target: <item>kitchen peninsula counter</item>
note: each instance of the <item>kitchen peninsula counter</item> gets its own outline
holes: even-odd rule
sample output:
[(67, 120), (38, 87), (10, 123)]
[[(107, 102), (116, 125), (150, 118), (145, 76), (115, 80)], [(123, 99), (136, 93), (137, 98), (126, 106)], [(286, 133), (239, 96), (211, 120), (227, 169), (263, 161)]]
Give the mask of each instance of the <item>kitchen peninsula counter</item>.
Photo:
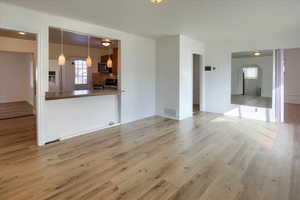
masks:
[(76, 90), (67, 92), (46, 92), (45, 99), (48, 100), (55, 100), (73, 98), (77, 98), (93, 96), (97, 96), (112, 95), (117, 95), (121, 93), (121, 90), (115, 89), (99, 89), (95, 90), (91, 89), (92, 90)]

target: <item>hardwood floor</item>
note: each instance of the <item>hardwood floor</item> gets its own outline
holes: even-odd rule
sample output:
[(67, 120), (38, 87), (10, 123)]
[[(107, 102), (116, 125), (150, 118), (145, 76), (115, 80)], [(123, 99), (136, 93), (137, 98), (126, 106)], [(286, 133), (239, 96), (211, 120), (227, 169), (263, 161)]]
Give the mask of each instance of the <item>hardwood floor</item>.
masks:
[(300, 124), (300, 104), (285, 104), (285, 122), (287, 123)]
[(0, 103), (0, 120), (14, 118), (19, 117), (32, 116), (33, 114), (33, 108), (30, 104), (25, 101), (20, 101), (20, 102), (2, 103)]
[(268, 97), (247, 96), (237, 95), (231, 95), (231, 102), (232, 104), (243, 105), (253, 106), (257, 107), (272, 108), (272, 98)]
[(209, 113), (200, 113), (192, 118), (180, 122), (159, 117), (154, 117), (67, 140), (39, 148), (34, 146), (35, 125), (33, 117), (4, 120), (0, 121), (0, 200), (13, 200), (76, 199), (132, 200), (139, 199), (152, 200), (156, 199), (169, 200), (299, 200), (300, 192), (300, 139), (299, 126), (288, 124), (278, 125), (257, 121), (227, 117)]

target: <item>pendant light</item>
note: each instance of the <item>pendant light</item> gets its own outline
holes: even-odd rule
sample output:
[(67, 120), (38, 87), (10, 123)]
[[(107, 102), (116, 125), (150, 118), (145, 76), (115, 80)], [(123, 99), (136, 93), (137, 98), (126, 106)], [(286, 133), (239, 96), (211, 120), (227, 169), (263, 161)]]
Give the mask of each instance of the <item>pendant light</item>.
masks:
[(113, 63), (110, 55), (109, 58), (107, 61), (107, 66), (108, 68), (112, 68), (112, 65)]
[(61, 28), (61, 53), (59, 57), (58, 58), (58, 65), (61, 66), (65, 65), (66, 60), (64, 55), (63, 52), (63, 31)]
[(87, 67), (91, 67), (92, 65), (92, 60), (90, 56), (90, 36), (88, 36), (88, 56), (86, 60)]

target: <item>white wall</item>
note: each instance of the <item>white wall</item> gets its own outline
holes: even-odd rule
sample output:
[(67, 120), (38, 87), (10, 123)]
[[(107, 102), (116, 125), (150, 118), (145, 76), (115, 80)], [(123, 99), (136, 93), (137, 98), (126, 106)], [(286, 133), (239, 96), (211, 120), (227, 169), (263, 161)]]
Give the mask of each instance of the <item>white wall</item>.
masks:
[(262, 75), (261, 80), (248, 80), (259, 84), (259, 87), (261, 87), (261, 96), (266, 97), (272, 97), (272, 93), (273, 87), (272, 89), (273, 81), (273, 56), (262, 56), (258, 57), (254, 57), (234, 58), (232, 59), (232, 63), (231, 84), (231, 90), (232, 94), (242, 94), (242, 79), (241, 72), (243, 64), (250, 65), (254, 64), (259, 66), (262, 73)]
[(206, 45), (206, 55), (205, 64), (216, 67), (216, 70), (211, 72), (205, 72), (206, 86), (206, 111), (225, 114), (228, 113), (231, 115), (240, 116), (239, 109), (242, 116), (256, 119), (267, 120), (274, 120), (274, 109), (262, 109), (250, 107), (251, 108), (233, 105), (232, 106), (230, 97), (231, 91), (231, 52), (248, 51), (270, 49), (300, 47), (300, 38), (296, 35), (292, 35), (285, 33), (275, 33), (266, 37), (254, 38), (248, 37), (242, 41), (225, 41), (211, 42)]
[[(48, 89), (48, 73), (49, 57), (48, 50), (49, 46), (48, 41), (48, 26), (57, 27), (91, 35), (98, 37), (107, 37), (121, 40), (121, 56), (120, 60), (121, 66), (121, 89), (125, 91), (121, 96), (122, 107), (121, 114), (122, 122), (124, 123), (155, 115), (155, 87), (156, 67), (155, 62), (156, 58), (155, 51), (156, 48), (154, 40), (95, 25), (80, 21), (47, 14), (3, 3), (0, 3), (0, 28), (9, 28), (37, 33), (39, 37), (38, 48), (40, 54), (38, 56), (38, 88), (37, 92), (38, 104), (38, 141), (41, 146), (45, 142), (57, 139), (66, 135), (74, 135), (86, 133), (98, 127), (106, 127), (110, 120), (119, 120), (116, 116), (112, 119), (108, 116), (117, 109), (114, 103), (110, 104), (112, 98), (98, 97), (81, 98), (76, 100), (45, 101), (45, 93)], [(68, 114), (77, 111), (75, 116)]]
[[(183, 35), (180, 35), (180, 91), (180, 119), (188, 118), (193, 116), (193, 54), (204, 55), (204, 44), (198, 41), (192, 39)], [(203, 92), (204, 94), (204, 78), (203, 74), (200, 74), (202, 82), (200, 84), (200, 95), (201, 101), (200, 109), (201, 111), (205, 110), (204, 105), (205, 102)], [(202, 69), (199, 71), (201, 72), (204, 70)]]
[(37, 44), (36, 46), (36, 41), (19, 39), (14, 38), (4, 37), (0, 36), (0, 51), (16, 52), (25, 53), (31, 53), (36, 54), (36, 50)]
[(47, 133), (56, 134), (62, 139), (68, 138), (97, 130), (108, 127), (110, 122), (118, 123), (119, 114), (118, 111), (118, 96), (114, 95), (104, 96), (88, 97), (69, 99), (48, 101), (47, 104), (46, 126)]
[(296, 48), (294, 49), (288, 49), (284, 50), (285, 70), (285, 103), (298, 104), (300, 104), (300, 53), (300, 48)]
[(164, 116), (173, 118), (178, 119), (179, 117), (179, 44), (179, 36), (169, 36), (161, 38), (157, 41), (157, 79), (156, 98), (157, 114)]
[(26, 90), (26, 101), (33, 106), (34, 106), (34, 113), (35, 111), (35, 76), (34, 78), (35, 72), (35, 68), (33, 56), (35, 56), (32, 54), (28, 54), (25, 57), (24, 63), (26, 63), (27, 72), (26, 73), (26, 80), (25, 84)]
[[(204, 55), (204, 45), (199, 42), (182, 35), (177, 35), (175, 36), (169, 36), (161, 38), (157, 41), (157, 113), (160, 115), (181, 120), (188, 117), (192, 117), (193, 111), (193, 54)], [(201, 107), (203, 111), (204, 103)], [(205, 84), (199, 84), (202, 86)], [(203, 92), (202, 87), (201, 90)]]
[(121, 71), (121, 89), (126, 91), (122, 93), (122, 110), (121, 114), (122, 122), (126, 123), (129, 122), (147, 117), (155, 115), (156, 101), (155, 103), (156, 95), (156, 44), (154, 40), (147, 39), (134, 36), (127, 36), (124, 34), (121, 38), (121, 48)]
[(33, 87), (33, 54), (24, 53), (2, 52), (0, 50), (0, 103), (13, 102), (22, 101), (26, 101), (32, 105), (33, 105), (33, 94), (34, 96)]

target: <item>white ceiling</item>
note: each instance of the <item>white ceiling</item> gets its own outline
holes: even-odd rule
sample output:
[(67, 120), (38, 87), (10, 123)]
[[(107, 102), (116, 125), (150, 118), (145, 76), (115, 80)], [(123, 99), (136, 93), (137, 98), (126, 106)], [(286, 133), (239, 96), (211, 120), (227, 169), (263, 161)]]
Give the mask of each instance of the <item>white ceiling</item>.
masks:
[(21, 0), (0, 0), (1, 1), (49, 13), (68, 17), (128, 32), (151, 37), (158, 37), (166, 35), (183, 34), (202, 41), (230, 39), (246, 39), (250, 36), (255, 37), (265, 37), (269, 34), (287, 34), (291, 32), (299, 31), (300, 23), (300, 0), (165, 0), (159, 5), (154, 5), (148, 0)]
[[(80, 34), (72, 32), (67, 31), (63, 31), (63, 43), (66, 44), (76, 45), (83, 46), (87, 46), (88, 44), (88, 35)], [(111, 45), (108, 47), (103, 47), (105, 46), (101, 45), (101, 41), (107, 38), (101, 38), (90, 36), (90, 47), (95, 48), (102, 48), (106, 49), (111, 48), (117, 48), (118, 46), (118, 41), (116, 40), (109, 40), (111, 41)], [(50, 27), (49, 30), (49, 42), (58, 43), (60, 44), (61, 42), (61, 30), (59, 29)], [(1, 36), (1, 32), (0, 30), (0, 34)]]
[(36, 40), (36, 35), (31, 33), (27, 33), (24, 35), (19, 34), (19, 32), (17, 31), (5, 29), (1, 29), (0, 27), (0, 36), (3, 37), (7, 37), (19, 39), (28, 40)]

